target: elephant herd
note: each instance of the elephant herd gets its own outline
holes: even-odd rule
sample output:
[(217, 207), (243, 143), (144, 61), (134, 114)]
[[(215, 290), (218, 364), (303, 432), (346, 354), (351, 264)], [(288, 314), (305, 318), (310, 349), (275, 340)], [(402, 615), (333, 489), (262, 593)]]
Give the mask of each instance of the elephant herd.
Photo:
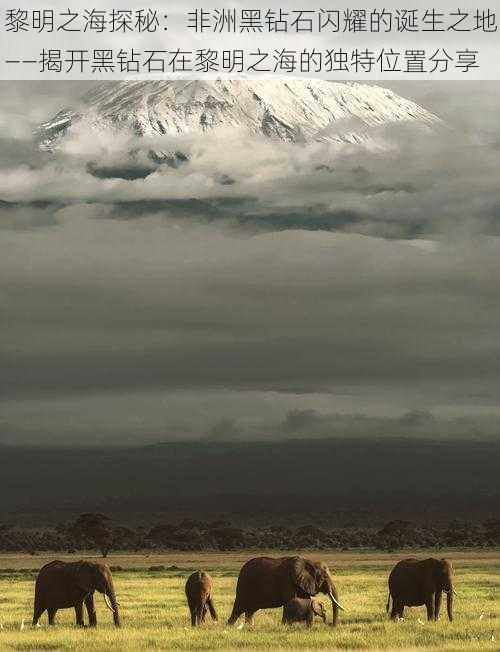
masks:
[[(246, 562), (241, 569), (238, 578), (234, 603), (228, 624), (233, 625), (243, 613), (247, 624), (251, 624), (254, 613), (261, 609), (283, 608), (282, 624), (303, 622), (310, 627), (316, 615), (326, 623), (326, 612), (323, 605), (314, 598), (319, 592), (329, 597), (332, 608), (332, 624), (337, 625), (339, 610), (344, 611), (327, 565), (297, 556), (276, 558), (257, 557)], [(67, 563), (54, 560), (41, 569), (36, 580), (33, 621), (35, 627), (42, 614), (47, 610), (49, 624), (53, 625), (57, 609), (75, 608), (77, 626), (84, 626), (83, 611), (84, 603), (88, 614), (89, 627), (98, 625), (93, 601), (95, 591), (103, 594), (106, 604), (113, 614), (114, 624), (120, 626), (119, 604), (116, 598), (111, 572), (105, 564), (85, 561)], [(402, 618), (405, 607), (426, 605), (428, 620), (438, 620), (442, 594), (446, 592), (449, 621), (453, 618), (453, 596), (452, 565), (448, 560), (431, 558), (424, 560), (410, 558), (400, 561), (392, 570), (389, 577), (389, 596), (386, 606), (393, 620)], [(215, 622), (217, 617), (213, 596), (213, 582), (211, 577), (203, 571), (196, 571), (186, 580), (185, 591), (193, 627), (203, 622), (208, 611)]]

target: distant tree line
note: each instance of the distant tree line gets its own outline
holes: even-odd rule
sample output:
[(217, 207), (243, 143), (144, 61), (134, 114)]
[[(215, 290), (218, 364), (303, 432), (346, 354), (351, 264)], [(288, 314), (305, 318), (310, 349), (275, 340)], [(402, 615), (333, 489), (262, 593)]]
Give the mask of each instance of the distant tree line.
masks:
[(404, 520), (392, 520), (380, 529), (355, 528), (330, 529), (307, 525), (295, 528), (276, 526), (253, 528), (236, 527), (228, 521), (222, 519), (207, 523), (197, 520), (185, 519), (176, 524), (163, 524), (148, 528), (130, 528), (117, 525), (106, 515), (93, 513), (79, 515), (75, 521), (52, 528), (29, 529), (0, 524), (0, 552), (26, 552), (32, 554), (45, 551), (64, 552), (92, 549), (98, 550), (105, 558), (111, 550), (137, 551), (142, 550), (226, 551), (242, 549), (342, 549), (371, 548), (388, 551), (407, 548), (476, 547), (492, 547), (500, 545), (500, 519), (490, 519), (478, 524), (453, 519), (446, 527), (420, 526)]

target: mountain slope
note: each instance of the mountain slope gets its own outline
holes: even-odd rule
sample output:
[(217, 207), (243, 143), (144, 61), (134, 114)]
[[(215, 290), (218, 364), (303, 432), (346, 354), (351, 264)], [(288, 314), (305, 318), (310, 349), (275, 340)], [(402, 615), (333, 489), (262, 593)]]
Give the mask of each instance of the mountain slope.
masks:
[(378, 86), (299, 79), (233, 80), (132, 81), (101, 84), (84, 97), (78, 109), (64, 109), (51, 120), (41, 125), (36, 135), (40, 146), (45, 149), (53, 149), (73, 125), (83, 123), (95, 131), (129, 129), (141, 136), (196, 134), (219, 128), (238, 127), (253, 133), (290, 142), (306, 142), (312, 140), (335, 142), (363, 143), (370, 140), (376, 128), (388, 125), (408, 123), (427, 130), (439, 123), (438, 118), (416, 104)]

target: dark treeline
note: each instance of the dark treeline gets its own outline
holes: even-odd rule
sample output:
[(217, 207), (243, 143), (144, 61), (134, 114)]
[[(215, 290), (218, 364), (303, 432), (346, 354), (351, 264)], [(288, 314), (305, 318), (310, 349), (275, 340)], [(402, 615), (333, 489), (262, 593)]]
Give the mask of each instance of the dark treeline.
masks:
[(361, 528), (347, 528), (329, 529), (308, 525), (292, 528), (278, 526), (251, 528), (236, 527), (227, 520), (221, 519), (208, 523), (192, 519), (185, 519), (175, 524), (160, 524), (150, 528), (131, 528), (118, 525), (105, 515), (94, 513), (81, 514), (74, 522), (47, 529), (30, 529), (0, 525), (0, 551), (36, 553), (45, 551), (64, 552), (75, 552), (79, 550), (96, 549), (105, 557), (112, 550), (134, 551), (145, 550), (191, 550), (195, 551), (253, 549), (338, 549), (375, 548), (381, 550), (392, 550), (404, 548), (479, 547), (492, 547), (500, 545), (500, 519), (492, 519), (476, 524), (455, 519), (445, 527), (419, 526), (408, 521), (398, 520), (391, 521), (379, 529)]

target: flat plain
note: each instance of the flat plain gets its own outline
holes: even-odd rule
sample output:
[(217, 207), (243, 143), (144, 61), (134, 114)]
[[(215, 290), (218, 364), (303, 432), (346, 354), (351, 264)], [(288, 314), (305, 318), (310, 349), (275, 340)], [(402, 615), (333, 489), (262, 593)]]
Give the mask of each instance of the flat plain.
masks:
[[(58, 611), (55, 627), (48, 628), (46, 613), (39, 628), (31, 628), (33, 592), (36, 572), (43, 564), (55, 558), (70, 560), (93, 557), (92, 553), (71, 555), (0, 555), (0, 650), (50, 650), (235, 649), (240, 648), (265, 650), (308, 649), (356, 649), (389, 650), (399, 649), (498, 650), (500, 638), (498, 623), (500, 608), (498, 589), (500, 585), (500, 551), (406, 551), (394, 552), (294, 551), (253, 551), (204, 553), (190, 552), (110, 554), (106, 561), (114, 570), (115, 589), (121, 606), (122, 628), (116, 629), (100, 595), (96, 595), (98, 629), (77, 629), (74, 625), (74, 610)], [(263, 554), (274, 556), (297, 554), (326, 561), (332, 570), (341, 601), (347, 610), (340, 615), (338, 627), (325, 626), (318, 620), (310, 631), (300, 625), (285, 627), (281, 625), (281, 609), (256, 612), (253, 627), (242, 626), (243, 618), (234, 628), (226, 625), (234, 597), (238, 569), (248, 558)], [(455, 585), (459, 595), (455, 598), (455, 619), (450, 624), (443, 609), (439, 622), (427, 623), (424, 608), (407, 609), (403, 622), (391, 622), (385, 612), (388, 573), (396, 561), (407, 556), (427, 557), (432, 555), (451, 558), (455, 569)], [(220, 621), (215, 625), (208, 619), (198, 630), (190, 627), (183, 583), (191, 571), (199, 568), (206, 570), (213, 576), (215, 585), (214, 598)], [(325, 595), (325, 607), (330, 608)]]

